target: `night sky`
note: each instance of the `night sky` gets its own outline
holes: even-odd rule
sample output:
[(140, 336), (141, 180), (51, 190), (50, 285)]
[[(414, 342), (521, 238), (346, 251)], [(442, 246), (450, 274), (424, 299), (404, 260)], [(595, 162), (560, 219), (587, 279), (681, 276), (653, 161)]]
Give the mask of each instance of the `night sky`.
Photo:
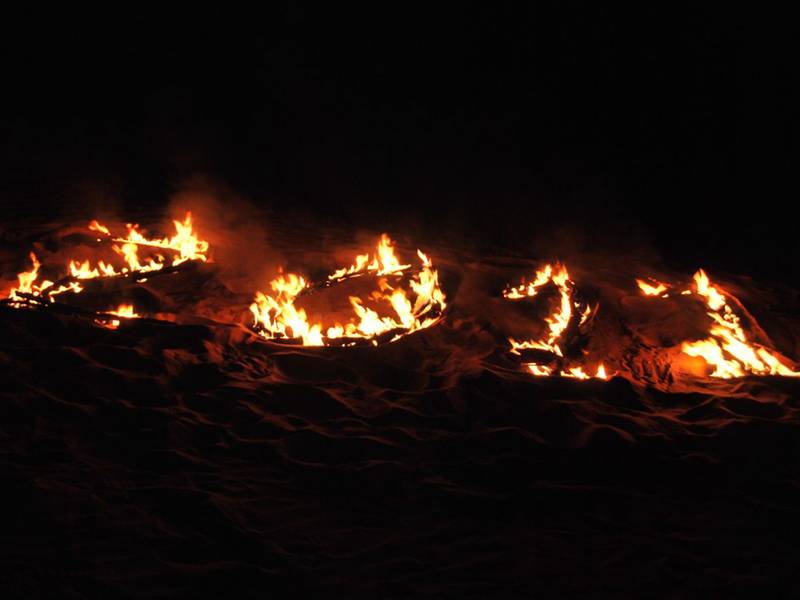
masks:
[(222, 19), (199, 24), (190, 18), (174, 23), (142, 16), (119, 16), (100, 27), (41, 27), (13, 32), (6, 42), (1, 178), (3, 203), (14, 212), (111, 203), (129, 213), (161, 204), (188, 178), (200, 175), (222, 183), (255, 204), (299, 218), (320, 217), (384, 230), (392, 226), (473, 240), (475, 244), (527, 245), (530, 239), (565, 226), (580, 233), (587, 247), (653, 245), (667, 261), (690, 270), (699, 264), (772, 277), (798, 272), (793, 221), (780, 216), (778, 206), (794, 197), (792, 138), (795, 121), (779, 32), (766, 45), (756, 40), (743, 19), (711, 11), (666, 12), (641, 7), (636, 13), (576, 6), (522, 11), (338, 10), (319, 11), (291, 4), (263, 17), (241, 14), (238, 23)]

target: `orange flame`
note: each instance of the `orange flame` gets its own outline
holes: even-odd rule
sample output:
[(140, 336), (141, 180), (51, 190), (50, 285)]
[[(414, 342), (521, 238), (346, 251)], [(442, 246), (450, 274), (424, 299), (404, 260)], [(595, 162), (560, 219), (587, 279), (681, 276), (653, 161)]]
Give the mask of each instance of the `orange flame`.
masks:
[(35, 281), (37, 281), (39, 269), (41, 265), (34, 252), (30, 252), (29, 256), (32, 263), (32, 270), (18, 273), (18, 287), (11, 289), (7, 297), (13, 299), (22, 299), (17, 293), (33, 294), (39, 291), (39, 287), (35, 287)]
[[(566, 267), (560, 264), (556, 264), (555, 268), (548, 264), (536, 273), (534, 281), (527, 283), (523, 283), (515, 288), (506, 288), (503, 292), (503, 296), (509, 299), (517, 299), (527, 297), (532, 297), (538, 294), (538, 289), (550, 281), (557, 287), (560, 297), (560, 305), (553, 314), (546, 318), (549, 333), (545, 339), (538, 340), (517, 341), (509, 337), (512, 348), (511, 353), (518, 354), (520, 349), (538, 349), (552, 352), (559, 356), (563, 356), (562, 350), (557, 342), (561, 335), (566, 329), (572, 316), (572, 285)], [(589, 311), (585, 311), (585, 317), (589, 316)]]
[[(580, 379), (589, 379), (593, 378), (598, 379), (607, 380), (610, 379), (602, 362), (598, 367), (594, 376), (587, 375), (581, 366), (573, 367), (560, 371), (559, 376)], [(535, 363), (525, 363), (525, 365), (531, 373), (537, 376), (551, 376), (553, 373), (553, 368), (549, 366)]]
[[(510, 337), (511, 353), (521, 355), (520, 350), (535, 349), (550, 352), (559, 357), (564, 357), (559, 341), (574, 315), (573, 308), (577, 309), (580, 316), (579, 324), (584, 324), (591, 314), (591, 307), (587, 305), (582, 310), (580, 304), (572, 300), (574, 285), (564, 264), (555, 263), (555, 266), (547, 264), (536, 272), (532, 281), (522, 283), (515, 287), (507, 287), (503, 292), (503, 297), (513, 300), (537, 296), (540, 288), (551, 282), (559, 292), (559, 303), (553, 313), (545, 319), (548, 325), (548, 333), (546, 337), (538, 340), (530, 340), (518, 341)], [(535, 376), (550, 376), (554, 374), (554, 367), (537, 363), (528, 362), (522, 364)], [(580, 366), (560, 370), (557, 375), (581, 379), (592, 378)], [(608, 379), (604, 365), (600, 364), (593, 378)]]
[(759, 344), (749, 342), (740, 319), (728, 302), (724, 292), (714, 286), (705, 272), (701, 269), (694, 275), (695, 291), (702, 298), (709, 310), (708, 314), (713, 321), (709, 330), (709, 337), (695, 342), (683, 342), (681, 350), (689, 356), (703, 358), (713, 370), (711, 377), (728, 378), (741, 377), (747, 374), (764, 375), (800, 376), (800, 372), (794, 371), (782, 363), (780, 358), (772, 351)]
[(361, 298), (352, 295), (349, 299), (355, 317), (347, 323), (335, 323), (323, 330), (323, 323), (310, 323), (305, 309), (295, 306), (295, 299), (310, 286), (302, 276), (291, 274), (281, 275), (271, 282), (272, 295), (258, 291), (250, 308), (254, 318), (254, 325), (266, 339), (300, 339), (305, 346), (323, 346), (336, 339), (349, 338), (373, 339), (384, 333), (397, 331), (392, 341), (412, 332), (429, 327), (439, 321), (442, 312), (446, 307), (445, 296), (439, 285), (437, 272), (426, 255), (418, 250), (421, 267), (409, 280), (410, 293), (398, 284), (390, 285), (386, 276), (403, 276), (412, 265), (401, 263), (395, 253), (392, 241), (386, 234), (382, 234), (371, 261), (369, 254), (358, 255), (352, 265), (338, 270), (328, 277), (328, 281), (336, 281), (346, 277), (372, 274), (378, 277), (378, 288), (369, 296), (372, 300), (388, 302), (395, 315), (383, 316), (365, 305)]
[[(106, 311), (106, 314), (122, 317), (127, 319), (140, 317), (140, 315), (135, 312), (133, 304), (120, 304), (115, 310)], [(104, 320), (98, 318), (97, 322), (102, 325), (111, 329), (117, 329), (120, 324), (120, 320), (116, 319)]]
[(666, 284), (650, 279), (656, 284), (654, 285), (650, 284), (640, 279), (636, 279), (637, 284), (644, 295), (653, 296), (659, 296), (668, 290)]
[[(167, 264), (161, 253), (141, 260), (139, 256), (139, 247), (146, 247), (167, 249), (176, 253), (170, 264), (174, 266), (190, 260), (207, 261), (208, 242), (197, 237), (193, 229), (191, 212), (187, 212), (183, 221), (173, 221), (176, 232), (173, 237), (148, 239), (138, 230), (138, 226), (129, 224), (126, 238), (112, 237), (109, 228), (95, 220), (88, 224), (88, 230), (101, 233), (122, 244), (113, 246), (113, 250), (123, 257), (126, 266), (117, 269), (112, 265), (101, 260), (94, 268), (88, 259), (83, 261), (73, 259), (68, 262), (67, 274), (75, 280), (84, 280), (102, 277), (112, 277), (134, 272), (147, 272), (162, 269)], [(41, 265), (34, 253), (30, 253), (33, 269), (18, 275), (19, 285), (10, 291), (8, 297), (12, 300), (24, 300), (20, 293), (36, 296), (41, 296), (45, 291), (52, 302), (54, 296), (67, 291), (78, 293), (84, 289), (78, 281), (71, 281), (54, 288), (54, 281), (45, 281), (37, 282)]]

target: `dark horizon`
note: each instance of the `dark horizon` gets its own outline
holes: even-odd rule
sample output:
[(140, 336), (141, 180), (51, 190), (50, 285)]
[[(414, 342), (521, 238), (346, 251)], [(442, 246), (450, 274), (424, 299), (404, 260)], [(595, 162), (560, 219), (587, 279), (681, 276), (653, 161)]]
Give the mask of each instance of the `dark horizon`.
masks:
[(780, 51), (754, 53), (755, 42), (744, 27), (717, 14), (629, 14), (597, 9), (480, 14), (386, 15), (319, 13), (292, 5), (276, 12), (261, 32), (218, 26), (150, 29), (113, 27), (84, 34), (72, 30), (42, 31), (8, 41), (0, 163), (3, 202), (7, 215), (89, 212), (111, 206), (130, 219), (161, 206), (188, 183), (202, 177), (291, 222), (312, 218), (379, 230), (398, 228), (490, 247), (498, 244), (523, 254), (535, 239), (562, 229), (578, 233), (586, 246), (633, 251), (636, 245), (652, 246), (664, 260), (684, 269), (704, 266), (789, 282), (800, 276), (800, 257), (789, 207), (794, 188), (791, 139), (793, 113), (782, 77)]

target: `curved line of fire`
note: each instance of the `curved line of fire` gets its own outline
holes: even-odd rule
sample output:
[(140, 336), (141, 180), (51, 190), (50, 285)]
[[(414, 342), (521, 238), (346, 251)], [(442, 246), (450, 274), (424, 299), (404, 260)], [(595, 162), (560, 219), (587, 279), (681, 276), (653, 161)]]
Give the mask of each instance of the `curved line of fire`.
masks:
[[(402, 264), (395, 254), (394, 246), (389, 236), (383, 233), (371, 258), (369, 254), (358, 255), (353, 264), (335, 271), (322, 284), (312, 285), (301, 276), (291, 273), (279, 276), (271, 282), (272, 295), (258, 291), (250, 307), (256, 330), (267, 339), (292, 341), (307, 346), (340, 345), (348, 346), (366, 342), (376, 345), (382, 341), (394, 341), (405, 335), (433, 326), (441, 320), (447, 305), (445, 295), (440, 286), (437, 272), (429, 258), (422, 251), (416, 250), (421, 266), (411, 274), (411, 264)], [(325, 327), (322, 322), (311, 322), (305, 309), (297, 306), (296, 301), (302, 294), (319, 287), (328, 287), (352, 278), (372, 275), (376, 281), (376, 288), (366, 299), (356, 296), (348, 297), (354, 316), (346, 323), (336, 322)], [(394, 314), (382, 315), (366, 305), (366, 300), (375, 305), (390, 306)], [(403, 284), (403, 278), (408, 278), (408, 290)]]

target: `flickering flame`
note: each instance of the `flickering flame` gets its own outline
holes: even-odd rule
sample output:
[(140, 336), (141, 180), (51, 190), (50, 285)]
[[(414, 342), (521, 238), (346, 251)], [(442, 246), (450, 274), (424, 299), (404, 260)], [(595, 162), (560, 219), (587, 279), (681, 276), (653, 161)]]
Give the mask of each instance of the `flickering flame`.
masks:
[(740, 316), (736, 314), (726, 298), (725, 293), (712, 284), (707, 274), (701, 268), (694, 276), (695, 290), (709, 309), (708, 314), (712, 319), (708, 337), (694, 342), (684, 342), (681, 348), (683, 353), (693, 357), (702, 357), (713, 370), (711, 377), (728, 378), (741, 377), (748, 374), (765, 375), (800, 376), (800, 372), (794, 371), (785, 365), (775, 353), (762, 345), (748, 341)]
[[(550, 283), (556, 287), (559, 295), (559, 301), (553, 313), (544, 319), (548, 325), (548, 332), (544, 338), (519, 341), (510, 337), (511, 353), (520, 355), (522, 350), (530, 349), (547, 351), (559, 357), (565, 357), (559, 342), (574, 316), (579, 316), (579, 325), (584, 324), (591, 314), (592, 310), (588, 305), (582, 308), (580, 303), (573, 301), (574, 284), (570, 279), (567, 269), (564, 265), (557, 263), (553, 265), (547, 264), (536, 272), (532, 281), (522, 283), (515, 287), (508, 287), (502, 292), (505, 298), (514, 300), (536, 296), (542, 287)], [(522, 364), (535, 376), (551, 376), (557, 372), (553, 366), (527, 362)], [(582, 379), (593, 378), (584, 372), (582, 366), (564, 368), (556, 373), (561, 376)], [(607, 379), (605, 367), (600, 363), (594, 378)]]
[(108, 312), (108, 314), (114, 315), (127, 318), (136, 318), (140, 316), (135, 312), (133, 304), (120, 304), (116, 309)]
[(512, 353), (519, 354), (518, 349), (537, 349), (549, 351), (559, 356), (563, 356), (562, 351), (557, 341), (568, 325), (572, 314), (572, 284), (565, 266), (558, 264), (554, 268), (549, 264), (537, 271), (533, 281), (527, 284), (523, 283), (515, 288), (507, 288), (503, 293), (504, 297), (511, 299), (516, 299), (536, 296), (539, 288), (551, 281), (557, 287), (560, 297), (560, 305), (553, 314), (546, 318), (549, 332), (546, 338), (539, 340), (516, 341), (512, 338), (509, 339), (512, 347)]
[(640, 279), (636, 279), (636, 282), (644, 295), (653, 296), (658, 296), (662, 294), (668, 290), (667, 286), (663, 283), (654, 280), (650, 280), (656, 284), (653, 285), (644, 281)]
[(109, 229), (105, 226), (101, 224), (96, 220), (92, 220), (88, 226), (89, 230), (93, 231), (97, 231), (106, 235), (111, 235)]
[(41, 264), (33, 251), (29, 254), (32, 264), (32, 269), (29, 271), (25, 271), (18, 274), (18, 287), (12, 288), (9, 293), (8, 297), (15, 300), (22, 299), (19, 293), (30, 294), (38, 293), (39, 288), (35, 286), (35, 282), (38, 278), (38, 274)]
[[(546, 338), (539, 340), (516, 341), (512, 338), (508, 339), (512, 347), (512, 353), (519, 354), (518, 349), (538, 349), (552, 352), (559, 356), (564, 356), (557, 341), (569, 324), (572, 314), (572, 294), (573, 284), (570, 280), (568, 272), (565, 266), (558, 264), (554, 267), (548, 264), (537, 272), (533, 281), (529, 283), (523, 283), (515, 288), (506, 288), (503, 292), (503, 296), (509, 299), (516, 299), (534, 296), (538, 294), (538, 289), (551, 281), (557, 288), (560, 296), (560, 304), (553, 314), (546, 318), (549, 332)], [(585, 318), (590, 314), (586, 311)]]
[[(400, 273), (410, 268), (411, 264), (401, 264), (395, 255), (392, 242), (386, 233), (382, 234), (377, 246), (376, 251), (371, 262), (369, 254), (357, 255), (355, 261), (351, 266), (340, 269), (336, 271), (327, 278), (330, 280), (340, 279), (352, 275), (373, 271), (376, 276)], [(426, 259), (422, 253), (418, 251), (424, 263)]]
[[(439, 285), (437, 272), (426, 255), (418, 250), (421, 267), (408, 281), (410, 291), (401, 287), (402, 278), (412, 266), (400, 262), (395, 253), (393, 244), (388, 235), (382, 234), (372, 258), (368, 254), (358, 255), (352, 265), (338, 270), (328, 277), (328, 282), (335, 282), (344, 278), (371, 274), (377, 278), (377, 288), (368, 298), (377, 303), (386, 302), (394, 314), (382, 315), (365, 305), (365, 299), (354, 296), (348, 297), (354, 316), (347, 324), (337, 322), (325, 328), (321, 322), (311, 323), (305, 310), (295, 305), (298, 296), (310, 287), (305, 278), (292, 273), (280, 275), (270, 283), (273, 294), (268, 294), (258, 291), (250, 308), (254, 318), (254, 326), (266, 339), (297, 339), (307, 346), (321, 346), (330, 344), (332, 340), (339, 340), (349, 346), (359, 338), (375, 341), (376, 337), (388, 332), (396, 332), (391, 341), (410, 333), (429, 327), (439, 321), (446, 306), (445, 296)], [(397, 281), (389, 283), (389, 276)]]
[[(594, 376), (587, 375), (581, 366), (573, 367), (558, 372), (559, 376), (580, 379), (589, 379), (593, 378), (605, 380), (609, 378), (602, 362), (598, 367)], [(551, 376), (553, 373), (553, 368), (549, 366), (535, 363), (525, 363), (525, 365), (531, 373), (537, 376)]]
[[(700, 297), (708, 309), (708, 314), (712, 320), (707, 338), (690, 342), (682, 342), (681, 351), (688, 356), (703, 358), (712, 369), (711, 377), (726, 378), (742, 377), (749, 374), (756, 375), (769, 375), (800, 376), (800, 372), (796, 372), (786, 366), (774, 352), (759, 344), (749, 341), (740, 317), (729, 303), (724, 292), (714, 285), (703, 269), (698, 269), (693, 278), (694, 282), (693, 289), (681, 290), (680, 295), (690, 295), (695, 294)], [(668, 288), (660, 283), (655, 287), (637, 279), (636, 282), (644, 295), (659, 295)], [(663, 298), (669, 297), (664, 293)]]
[(149, 239), (140, 233), (136, 224), (128, 224), (128, 235), (124, 238), (114, 238), (114, 240), (125, 244), (117, 251), (125, 257), (131, 270), (154, 270), (164, 267), (164, 258), (160, 255), (156, 255), (157, 260), (151, 259), (148, 264), (142, 265), (138, 262), (137, 251), (138, 247), (150, 247), (167, 249), (179, 252), (170, 262), (173, 267), (189, 260), (198, 260), (203, 262), (207, 261), (208, 242), (198, 238), (193, 230), (191, 213), (187, 212), (183, 221), (176, 220), (172, 221), (177, 233), (170, 238)]
[[(113, 315), (129, 319), (132, 318), (138, 318), (141, 316), (136, 313), (133, 304), (120, 304), (117, 308), (106, 312), (107, 315)], [(108, 328), (115, 329), (119, 327), (120, 323), (120, 319), (112, 319), (108, 320), (104, 319), (98, 319), (98, 323)]]
[(579, 367), (575, 367), (569, 368), (566, 372), (562, 370), (561, 374), (562, 376), (575, 378), (580, 379), (587, 379), (591, 378), (584, 372), (582, 367), (578, 366)]
[[(67, 291), (78, 293), (84, 289), (79, 281), (102, 277), (111, 277), (160, 270), (167, 265), (176, 266), (190, 260), (207, 261), (208, 242), (199, 238), (193, 229), (191, 212), (187, 212), (184, 219), (173, 221), (176, 233), (171, 237), (149, 239), (139, 231), (137, 225), (128, 224), (126, 237), (114, 237), (106, 226), (93, 219), (88, 225), (88, 229), (102, 235), (107, 239), (115, 243), (111, 248), (124, 259), (124, 266), (116, 267), (109, 262), (99, 261), (94, 267), (89, 260), (70, 259), (67, 265), (65, 278), (58, 286), (52, 281), (38, 281), (40, 264), (34, 253), (30, 254), (33, 267), (30, 271), (23, 272), (18, 275), (18, 285), (9, 292), (8, 299), (21, 302), (27, 299), (22, 294), (34, 297), (45, 297), (52, 302), (54, 296)], [(173, 259), (168, 262), (160, 252), (142, 259), (139, 255), (140, 247), (147, 247), (168, 250), (173, 253)]]

